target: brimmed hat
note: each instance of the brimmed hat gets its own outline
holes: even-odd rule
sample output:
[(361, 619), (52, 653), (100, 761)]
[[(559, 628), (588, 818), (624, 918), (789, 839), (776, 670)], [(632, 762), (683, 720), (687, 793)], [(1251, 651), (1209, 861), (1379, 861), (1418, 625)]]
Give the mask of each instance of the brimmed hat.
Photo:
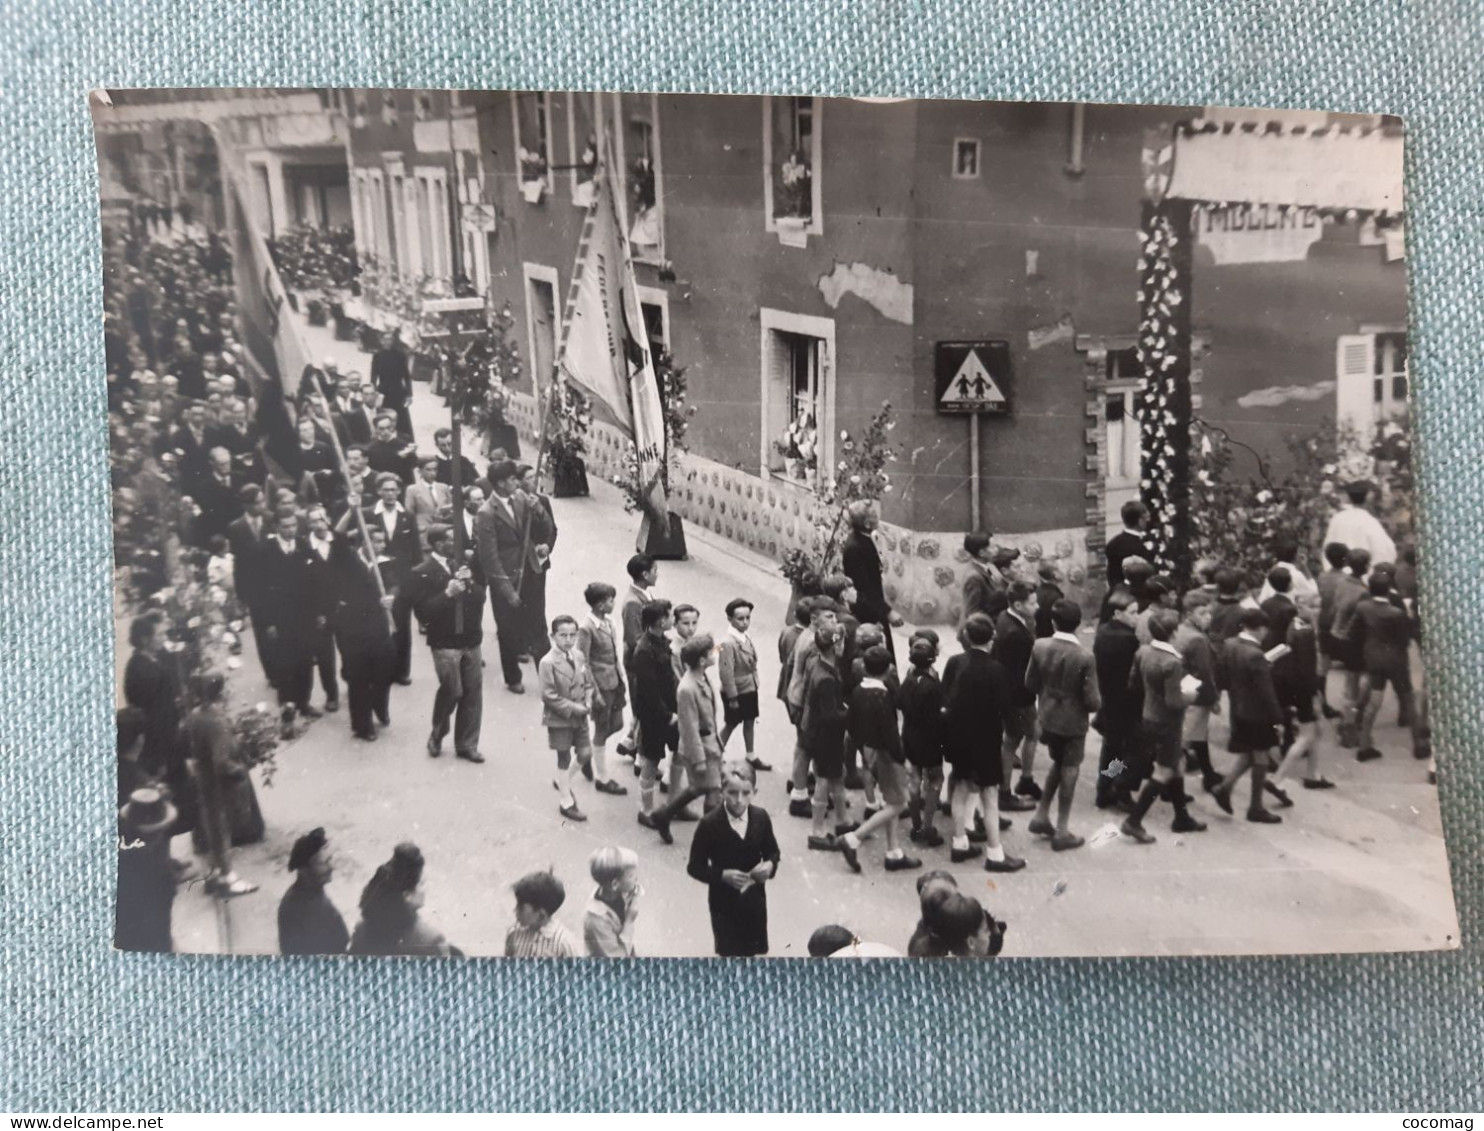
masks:
[(1003, 546), (994, 548), (991, 559), (994, 565), (1002, 568), (1012, 563), (1021, 556), (1021, 552), (1017, 547)]
[(175, 808), (165, 799), (159, 790), (151, 787), (143, 787), (132, 792), (128, 801), (119, 811), (120, 821), (128, 825), (132, 830), (144, 835), (148, 835), (162, 831), (174, 824), (177, 816)]

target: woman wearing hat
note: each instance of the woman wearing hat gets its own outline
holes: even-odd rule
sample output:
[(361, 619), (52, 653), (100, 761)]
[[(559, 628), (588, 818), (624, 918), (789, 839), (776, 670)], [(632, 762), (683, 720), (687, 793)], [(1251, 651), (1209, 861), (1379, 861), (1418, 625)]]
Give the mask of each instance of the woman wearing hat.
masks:
[(295, 880), (281, 900), (278, 911), (279, 953), (286, 955), (341, 954), (345, 952), (350, 936), (342, 916), (327, 895), (325, 889), (333, 873), (333, 864), (327, 849), (327, 837), (324, 828), (317, 828), (297, 839), (290, 854), (288, 869), (296, 874)]
[(171, 862), (168, 833), (178, 817), (175, 809), (155, 787), (137, 788), (119, 811), (118, 834), (118, 879), (116, 893), (115, 948), (120, 950), (172, 952), (171, 919), (176, 885)]
[(404, 842), (396, 847), (391, 860), (379, 867), (363, 891), (360, 902), (361, 919), (350, 940), (349, 953), (358, 955), (459, 956), (463, 953), (449, 944), (440, 932), (419, 918), (424, 899), (422, 884), (424, 858), (416, 845)]

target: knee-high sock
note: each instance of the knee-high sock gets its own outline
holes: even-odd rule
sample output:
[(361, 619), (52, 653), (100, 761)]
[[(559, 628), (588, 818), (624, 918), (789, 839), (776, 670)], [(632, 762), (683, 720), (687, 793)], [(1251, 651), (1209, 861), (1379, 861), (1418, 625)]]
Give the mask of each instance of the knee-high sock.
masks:
[(1165, 796), (1174, 808), (1178, 817), (1186, 814), (1188, 799), (1184, 790), (1183, 774), (1175, 773), (1166, 784)]
[(1137, 825), (1142, 823), (1144, 817), (1161, 794), (1165, 792), (1166, 784), (1153, 779), (1145, 782), (1128, 820)]

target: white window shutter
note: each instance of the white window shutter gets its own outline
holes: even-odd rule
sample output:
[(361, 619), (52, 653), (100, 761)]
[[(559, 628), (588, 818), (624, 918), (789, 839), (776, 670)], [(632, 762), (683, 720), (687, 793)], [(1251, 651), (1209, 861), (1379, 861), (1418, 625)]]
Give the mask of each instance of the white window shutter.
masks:
[(820, 337), (818, 351), (818, 370), (815, 394), (815, 408), (819, 439), (817, 445), (821, 484), (832, 479), (834, 475), (835, 429), (834, 394), (834, 363), (830, 340)]
[(1345, 462), (1354, 475), (1369, 474), (1370, 464), (1368, 453), (1375, 424), (1374, 396), (1375, 338), (1371, 335), (1341, 335), (1337, 340), (1336, 367), (1336, 400), (1337, 430), (1342, 438), (1349, 437), (1351, 450), (1345, 454)]

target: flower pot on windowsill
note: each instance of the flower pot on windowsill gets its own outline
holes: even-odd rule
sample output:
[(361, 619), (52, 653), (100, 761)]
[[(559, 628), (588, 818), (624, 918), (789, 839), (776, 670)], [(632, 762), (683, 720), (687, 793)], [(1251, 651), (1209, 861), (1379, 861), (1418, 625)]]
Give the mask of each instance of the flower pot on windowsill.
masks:
[(671, 510), (667, 530), (661, 530), (648, 514), (643, 517), (636, 543), (636, 550), (658, 560), (683, 561), (689, 559), (682, 521), (679, 515)]
[(795, 482), (802, 481), (804, 473), (804, 464), (802, 459), (794, 458), (784, 458), (784, 473), (787, 480)]

